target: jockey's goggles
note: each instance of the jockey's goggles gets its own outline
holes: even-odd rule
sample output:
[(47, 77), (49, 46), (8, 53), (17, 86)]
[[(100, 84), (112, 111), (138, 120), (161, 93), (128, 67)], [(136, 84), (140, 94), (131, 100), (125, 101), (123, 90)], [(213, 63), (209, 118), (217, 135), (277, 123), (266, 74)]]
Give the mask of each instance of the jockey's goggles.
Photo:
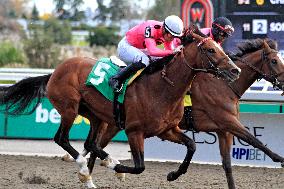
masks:
[(223, 27), (220, 25), (216, 23), (212, 23), (219, 28), (225, 33), (228, 35), (226, 36), (223, 34), (223, 36), (220, 32), (220, 34), (222, 37), (226, 37), (230, 36), (231, 36), (234, 31), (234, 28), (233, 27), (229, 25), (225, 25), (225, 27)]

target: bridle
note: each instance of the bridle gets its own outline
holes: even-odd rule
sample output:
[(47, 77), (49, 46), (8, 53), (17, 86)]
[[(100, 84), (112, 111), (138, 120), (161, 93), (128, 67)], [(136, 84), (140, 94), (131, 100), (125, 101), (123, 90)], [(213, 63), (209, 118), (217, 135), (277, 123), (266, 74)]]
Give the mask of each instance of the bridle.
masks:
[[(220, 70), (216, 65), (217, 65), (226, 58), (224, 57), (223, 57), (219, 59), (215, 62), (208, 54), (204, 49), (202, 46), (208, 41), (211, 40), (215, 41), (212, 38), (208, 37), (200, 41), (197, 45), (198, 49), (201, 53), (201, 59), (203, 67), (205, 67), (205, 62), (209, 65), (208, 68), (204, 68), (200, 69), (194, 68), (188, 64), (185, 58), (184, 51), (184, 47), (181, 52), (182, 62), (184, 62), (186, 65), (188, 67), (195, 72), (203, 72), (210, 73), (218, 77), (220, 77), (222, 72)], [(203, 57), (207, 58), (206, 59), (205, 61)], [(203, 55), (205, 56), (202, 56)]]
[[(176, 54), (174, 58), (175, 59), (176, 59), (178, 54), (182, 55), (181, 56), (181, 62), (185, 63), (186, 66), (194, 72), (197, 72), (195, 73), (201, 72), (210, 73), (214, 75), (218, 78), (222, 75), (222, 71), (215, 65), (217, 65), (226, 58), (224, 57), (219, 59), (215, 62), (206, 52), (202, 47), (207, 41), (211, 40), (215, 41), (212, 38), (209, 37), (205, 38), (197, 43), (198, 50), (201, 52), (201, 58), (202, 64), (204, 68), (195, 68), (188, 64), (187, 59), (186, 61), (184, 50), (184, 46), (181, 50), (181, 52)], [(166, 65), (165, 65), (161, 73), (162, 74), (162, 78), (166, 80), (166, 82), (173, 86), (174, 86), (174, 84), (166, 75)], [(207, 68), (204, 67), (205, 63), (203, 62), (205, 62), (210, 66)], [(205, 55), (206, 60), (204, 61), (202, 54)], [(195, 40), (194, 42), (196, 42)], [(171, 62), (173, 62), (172, 60)], [(167, 65), (169, 65), (168, 63)]]
[[(208, 68), (207, 71), (208, 73), (212, 73), (214, 75), (219, 78), (221, 76), (222, 72), (217, 65), (225, 59), (225, 57), (220, 58), (215, 62), (212, 58), (212, 57), (208, 55), (204, 49), (203, 47), (202, 49), (202, 45), (206, 43), (207, 41), (211, 40), (215, 41), (212, 38), (208, 37), (209, 38), (205, 38), (200, 42), (199, 42), (197, 46), (198, 48), (201, 53), (201, 54), (205, 55), (206, 58), (205, 63), (206, 61), (209, 66), (209, 70)], [(203, 57), (205, 56), (201, 56), (202, 63), (204, 66), (204, 59)]]
[[(269, 61), (268, 56), (269, 54), (276, 53), (277, 55), (278, 51), (271, 49), (271, 51), (267, 52), (266, 53), (264, 48), (261, 53), (261, 59), (262, 65), (261, 63), (260, 69), (258, 68), (253, 65), (249, 64), (247, 60), (243, 58), (237, 57), (235, 59), (245, 64), (259, 75), (258, 81), (262, 79), (262, 78), (272, 83), (274, 89), (280, 89), (280, 83), (278, 79), (277, 80), (278, 74), (274, 73), (270, 63), (268, 65), (270, 70), (270, 74), (269, 75), (265, 74), (262, 70), (264, 63), (268, 62)], [(230, 83), (229, 86), (236, 95), (240, 98), (241, 98), (241, 96)]]
[(279, 89), (280, 85), (279, 87), (280, 83), (278, 79), (277, 80), (278, 74), (274, 72), (271, 66), (271, 64), (268, 64), (268, 65), (270, 69), (270, 73), (269, 75), (264, 73), (262, 70), (264, 63), (269, 61), (268, 56), (270, 54), (278, 54), (278, 51), (271, 49), (271, 51), (267, 52), (263, 49), (261, 53), (261, 60), (262, 64), (260, 68), (261, 69), (259, 69), (253, 65), (249, 64), (245, 59), (237, 58), (237, 60), (238, 60), (246, 65), (252, 69), (257, 73), (258, 73), (259, 77), (257, 80), (264, 79), (272, 83), (274, 89)]

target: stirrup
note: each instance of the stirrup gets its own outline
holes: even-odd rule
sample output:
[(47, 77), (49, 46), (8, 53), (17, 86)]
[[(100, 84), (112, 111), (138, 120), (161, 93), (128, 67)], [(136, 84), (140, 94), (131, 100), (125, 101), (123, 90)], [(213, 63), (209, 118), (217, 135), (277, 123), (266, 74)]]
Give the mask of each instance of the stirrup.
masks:
[(110, 87), (112, 88), (114, 92), (120, 93), (123, 87), (123, 84), (119, 84), (121, 83), (116, 79), (112, 78), (110, 78), (109, 82), (108, 82)]
[(114, 88), (114, 92), (118, 93), (122, 93), (122, 90), (124, 86), (124, 84), (122, 84), (121, 83), (120, 88)]

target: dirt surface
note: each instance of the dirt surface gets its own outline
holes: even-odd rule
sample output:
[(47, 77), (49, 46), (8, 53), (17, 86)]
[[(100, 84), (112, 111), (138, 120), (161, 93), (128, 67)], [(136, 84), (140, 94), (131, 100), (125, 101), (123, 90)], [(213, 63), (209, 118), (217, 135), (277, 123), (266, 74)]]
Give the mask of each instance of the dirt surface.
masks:
[[(98, 160), (95, 166), (95, 171), (92, 175), (98, 186), (102, 189), (210, 189), (214, 189), (227, 188), (224, 172), (221, 166), (207, 165), (191, 164), (187, 173), (175, 181), (171, 182), (166, 181), (167, 174), (178, 167), (179, 163), (172, 163), (146, 162), (146, 169), (141, 175), (133, 175), (127, 174), (126, 180), (122, 182), (114, 176), (112, 171), (99, 165)], [(0, 188), (5, 189), (82, 189), (86, 187), (79, 180), (77, 176), (78, 166), (74, 163), (64, 162), (58, 157), (38, 157), (20, 156), (0, 155), (0, 164), (1, 168), (0, 175)], [(233, 169), (235, 179), (236, 187), (243, 189), (284, 189), (284, 169), (257, 168), (245, 167), (240, 167), (234, 166)], [(122, 161), (123, 164), (131, 165), (132, 161)]]

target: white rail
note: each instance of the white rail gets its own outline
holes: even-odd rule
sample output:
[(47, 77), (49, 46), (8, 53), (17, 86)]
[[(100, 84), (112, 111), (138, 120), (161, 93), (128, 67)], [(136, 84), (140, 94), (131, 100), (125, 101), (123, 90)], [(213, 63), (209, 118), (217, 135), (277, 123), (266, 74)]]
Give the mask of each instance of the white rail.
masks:
[(43, 75), (52, 73), (55, 70), (53, 69), (43, 69), (25, 68), (0, 68), (0, 81), (13, 81), (17, 82), (18, 81), (28, 77), (34, 77)]

